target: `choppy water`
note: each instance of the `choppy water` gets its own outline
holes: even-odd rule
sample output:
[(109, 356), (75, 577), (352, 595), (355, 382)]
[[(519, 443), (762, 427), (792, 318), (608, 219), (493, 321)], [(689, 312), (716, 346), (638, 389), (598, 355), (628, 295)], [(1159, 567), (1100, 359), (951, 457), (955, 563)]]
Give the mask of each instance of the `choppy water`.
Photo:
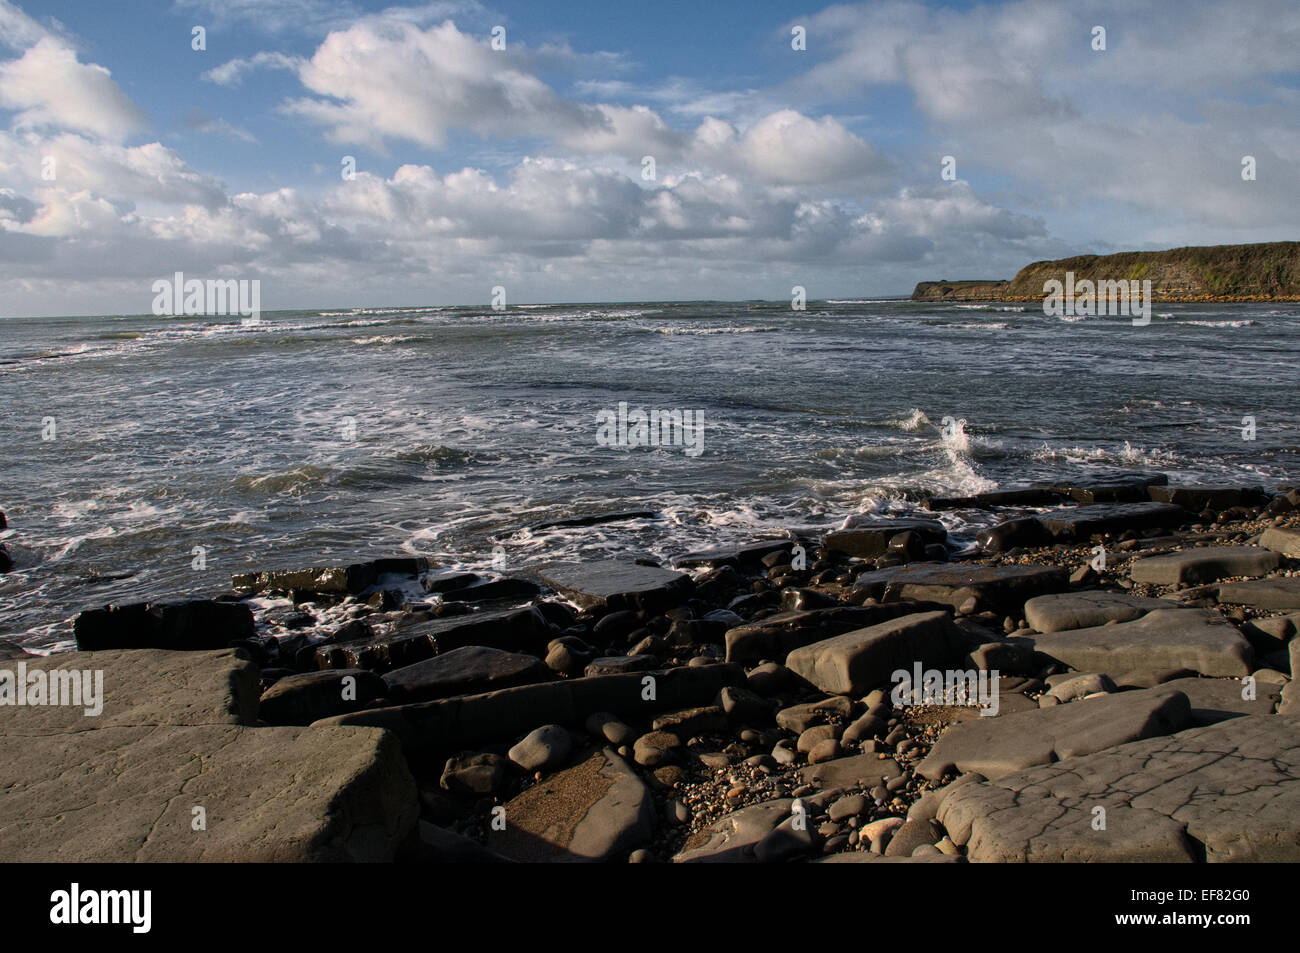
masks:
[[(405, 552), (434, 556), (449, 564), (486, 567), (498, 542), (514, 567), (566, 556), (669, 556), (790, 526), (836, 525), (857, 512), (905, 512), (919, 494), (968, 492), (1080, 470), (1138, 468), (1167, 471), (1175, 481), (1294, 482), (1300, 444), (1300, 305), (1164, 305), (1146, 328), (1122, 318), (1063, 321), (1032, 307), (819, 301), (796, 313), (786, 304), (698, 303), (518, 306), (502, 314), (466, 307), (266, 313), (255, 328), (227, 318), (110, 317), (0, 320), (0, 438), (4, 449), (0, 501), (11, 527), (1, 535), (19, 565), (0, 580), (0, 634), (43, 646), (65, 639), (74, 612), (106, 602), (220, 592), (234, 571), (338, 562)], [(705, 450), (696, 458), (677, 448), (612, 448), (596, 443), (596, 415), (624, 401), (634, 408), (703, 411)], [(653, 509), (658, 519), (536, 532), (521, 527), (566, 516)], [(1242, 440), (1244, 415), (1256, 416), (1257, 440)], [(195, 546), (206, 549), (206, 571), (193, 569)], [(53, 417), (56, 439), (43, 441), (43, 425)], [(944, 514), (959, 535), (975, 529)]]

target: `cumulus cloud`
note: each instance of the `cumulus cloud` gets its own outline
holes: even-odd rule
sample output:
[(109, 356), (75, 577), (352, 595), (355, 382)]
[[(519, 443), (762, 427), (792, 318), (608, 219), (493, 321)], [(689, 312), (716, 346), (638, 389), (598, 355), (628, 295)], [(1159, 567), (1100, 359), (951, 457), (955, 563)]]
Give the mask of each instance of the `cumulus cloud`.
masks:
[(81, 64), (73, 51), (56, 38), (47, 36), (40, 39), (18, 59), (0, 64), (0, 107), (18, 111), (17, 127), (58, 128), (89, 132), (110, 139), (121, 139), (143, 129), (147, 119), (111, 78), (110, 71), (96, 64)]

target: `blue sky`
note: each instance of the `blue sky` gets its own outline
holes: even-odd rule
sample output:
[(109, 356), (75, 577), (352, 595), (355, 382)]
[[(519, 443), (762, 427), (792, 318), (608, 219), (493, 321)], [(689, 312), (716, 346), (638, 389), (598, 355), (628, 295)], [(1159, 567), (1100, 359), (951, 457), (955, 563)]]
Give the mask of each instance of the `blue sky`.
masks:
[[(396, 5), (355, 0), (172, 0), (0, 2), (0, 315), (147, 312), (152, 280), (181, 270), (194, 277), (260, 278), (264, 309), (485, 302), (499, 284), (512, 302), (787, 297), (797, 284), (813, 298), (907, 294), (918, 279), (1009, 276), (1030, 260), (1082, 252), (1295, 238), (1300, 174), (1300, 9), (1290, 0), (1156, 2), (876, 3), (802, 6), (783, 2), (527, 3), (454, 0)], [(192, 27), (205, 28), (206, 50), (192, 50)], [(1242, 179), (1242, 157), (1254, 157), (1256, 178)], [(341, 178), (343, 156), (355, 157), (356, 176)], [(489, 46), (496, 26), (505, 28), (505, 50)], [(1106, 49), (1094, 49), (1094, 27), (1105, 27)], [(796, 27), (806, 34), (806, 50), (791, 48)], [(940, 175), (947, 155), (955, 159), (955, 178)]]

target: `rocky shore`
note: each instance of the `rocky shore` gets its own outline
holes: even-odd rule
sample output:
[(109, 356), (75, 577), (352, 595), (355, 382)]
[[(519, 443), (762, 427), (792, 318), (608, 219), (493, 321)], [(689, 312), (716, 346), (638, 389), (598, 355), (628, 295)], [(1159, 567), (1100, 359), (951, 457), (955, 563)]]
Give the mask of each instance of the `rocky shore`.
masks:
[(1150, 282), (1152, 300), (1162, 303), (1300, 301), (1300, 242), (1270, 242), (1244, 245), (1196, 246), (1157, 251), (1078, 256), (1028, 264), (1009, 280), (930, 281), (918, 283), (910, 299), (914, 301), (982, 302), (1042, 302), (1048, 281), (1067, 282), (1067, 275), (1093, 282), (1143, 280)]
[[(235, 576), (231, 590), (208, 600), (86, 609), (74, 622), (78, 651), (42, 657), (7, 651), (7, 706), (0, 714), (0, 751), (10, 778), (0, 806), (0, 860), (810, 862), (1300, 861), (1300, 699), (1291, 680), (1300, 648), (1300, 489), (1170, 485), (1163, 474), (1124, 472), (1104, 480), (1069, 480), (924, 502), (930, 513), (890, 520), (863, 516), (831, 531), (802, 528), (737, 548), (683, 554), (665, 566), (644, 559), (549, 565), (485, 576), (405, 558)], [(56, 687), (102, 672), (102, 712), (49, 703)], [(978, 511), (997, 518), (971, 547), (956, 546), (940, 517)]]

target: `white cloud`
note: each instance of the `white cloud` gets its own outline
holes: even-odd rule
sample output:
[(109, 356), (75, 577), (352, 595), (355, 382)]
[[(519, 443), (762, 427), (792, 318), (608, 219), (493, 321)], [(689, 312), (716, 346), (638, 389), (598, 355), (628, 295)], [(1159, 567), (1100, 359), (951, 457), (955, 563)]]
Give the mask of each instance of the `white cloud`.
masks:
[(0, 107), (18, 111), (15, 125), (19, 127), (60, 128), (88, 132), (110, 139), (121, 139), (145, 128), (147, 118), (128, 98), (111, 78), (108, 70), (96, 64), (81, 64), (71, 49), (52, 37), (44, 37), (24, 52), (21, 58), (0, 64)]

